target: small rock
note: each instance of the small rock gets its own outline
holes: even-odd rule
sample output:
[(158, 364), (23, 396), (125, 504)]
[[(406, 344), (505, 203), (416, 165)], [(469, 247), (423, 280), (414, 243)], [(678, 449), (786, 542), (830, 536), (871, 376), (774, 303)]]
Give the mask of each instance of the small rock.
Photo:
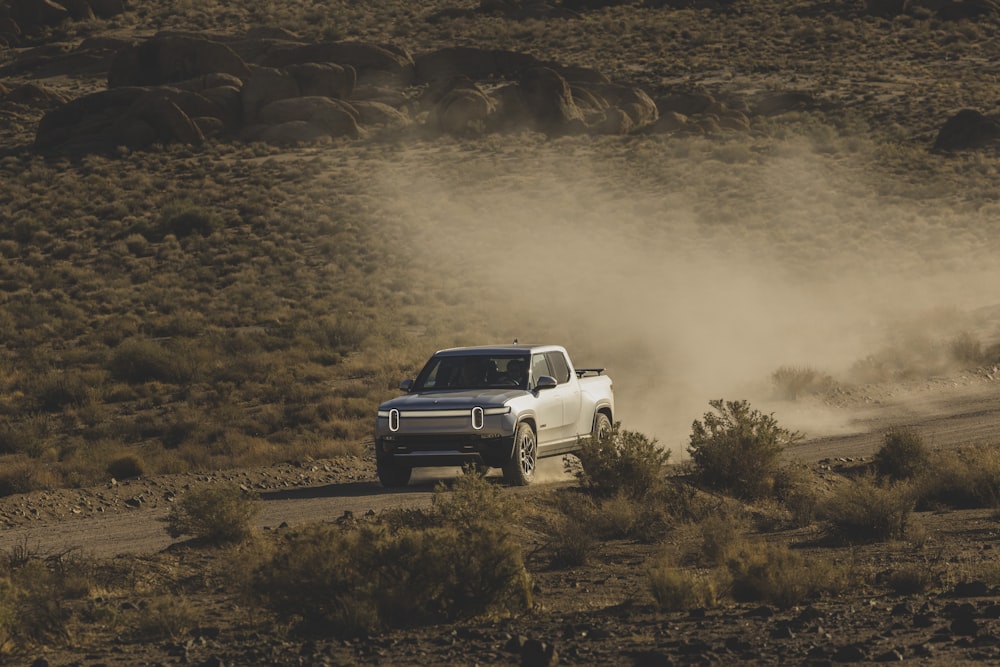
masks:
[(892, 650), (882, 653), (875, 657), (875, 662), (900, 662), (904, 660), (903, 654), (897, 649), (892, 649)]

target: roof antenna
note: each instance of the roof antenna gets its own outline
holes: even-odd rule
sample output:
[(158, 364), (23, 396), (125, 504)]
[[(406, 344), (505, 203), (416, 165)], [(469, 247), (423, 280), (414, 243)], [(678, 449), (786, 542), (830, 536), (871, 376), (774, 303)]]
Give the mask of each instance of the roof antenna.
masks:
[(514, 345), (516, 345), (518, 344), (518, 340), (515, 336), (515, 338), (513, 342)]

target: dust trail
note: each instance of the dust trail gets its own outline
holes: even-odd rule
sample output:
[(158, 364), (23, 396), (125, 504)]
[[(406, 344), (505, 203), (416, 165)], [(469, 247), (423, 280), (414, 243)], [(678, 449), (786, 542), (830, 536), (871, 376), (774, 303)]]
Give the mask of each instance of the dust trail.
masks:
[(488, 312), (486, 329), (492, 342), (564, 342), (580, 366), (605, 365), (614, 378), (620, 417), (627, 427), (649, 433), (674, 450), (683, 451), (692, 420), (703, 415), (711, 398), (745, 398), (774, 410), (792, 426), (814, 435), (838, 430), (841, 418), (817, 409), (796, 409), (771, 402), (767, 378), (779, 365), (798, 365), (840, 374), (900, 332), (901, 322), (926, 322), (928, 313), (938, 313), (943, 329), (969, 328), (968, 312), (996, 302), (989, 289), (1000, 276), (1000, 241), (988, 235), (990, 210), (955, 212), (951, 199), (914, 199), (920, 188), (871, 171), (854, 159), (815, 155), (793, 142), (772, 146), (761, 156), (741, 145), (721, 146), (705, 140), (609, 142), (578, 139), (547, 142), (527, 139), (399, 152), (373, 184), (409, 236), (413, 258), (441, 276), (441, 286), (464, 285)]

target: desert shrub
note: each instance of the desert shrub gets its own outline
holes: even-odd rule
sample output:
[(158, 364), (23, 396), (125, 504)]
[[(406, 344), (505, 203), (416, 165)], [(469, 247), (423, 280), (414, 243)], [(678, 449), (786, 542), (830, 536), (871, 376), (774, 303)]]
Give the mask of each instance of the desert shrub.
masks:
[(803, 396), (823, 394), (830, 391), (836, 387), (836, 382), (832, 377), (813, 368), (803, 367), (782, 366), (773, 372), (771, 376), (771, 381), (775, 395), (781, 399), (794, 401)]
[(816, 481), (813, 474), (808, 468), (802, 465), (786, 465), (777, 472), (774, 483), (774, 498), (788, 510), (792, 525), (802, 527), (809, 525), (816, 519), (819, 506), (820, 498), (816, 488)]
[(87, 596), (93, 587), (93, 579), (88, 562), (78, 557), (75, 552), (47, 555), (36, 553), (19, 546), (7, 554), (0, 569), (0, 638), (6, 637), (11, 644), (20, 648), (68, 639), (73, 618), (72, 603)]
[(381, 525), (364, 524), (352, 530), (313, 525), (284, 538), (273, 555), (256, 567), (250, 581), (251, 589), (266, 606), (283, 618), (297, 622), (300, 630), (342, 636), (353, 636), (391, 627), (402, 627), (474, 616), (487, 612), (498, 613), (521, 612), (530, 605), (530, 583), (517, 542), (499, 526), (478, 525), (466, 531), (452, 526), (437, 526), (420, 530), (404, 528), (392, 532)]
[(94, 397), (104, 380), (104, 371), (89, 372), (79, 371), (51, 371), (34, 378), (26, 389), (26, 393), (31, 396), (36, 407), (41, 410), (51, 412), (61, 410), (67, 406), (79, 406), (89, 401)]
[(832, 564), (819, 558), (812, 558), (807, 562), (803, 556), (783, 545), (771, 545), (757, 541), (743, 543), (743, 547), (728, 559), (727, 568), (730, 579), (729, 592), (733, 599), (740, 602), (768, 602), (784, 609), (812, 598), (824, 592), (833, 592), (844, 589), (848, 583), (845, 574)]
[(196, 234), (203, 236), (207, 236), (223, 226), (222, 218), (215, 212), (198, 205), (187, 199), (182, 199), (167, 204), (162, 210), (157, 231), (158, 240), (167, 235), (173, 235), (179, 239)]
[(594, 548), (598, 537), (593, 530), (593, 526), (580, 516), (562, 516), (550, 525), (548, 529), (548, 538), (549, 564), (557, 568), (579, 566), (587, 563), (594, 552)]
[(133, 453), (129, 453), (114, 459), (107, 466), (106, 471), (111, 477), (118, 480), (141, 477), (145, 474), (146, 466), (142, 458), (137, 454)]
[(652, 566), (648, 574), (649, 589), (659, 608), (664, 611), (681, 611), (696, 608), (714, 607), (717, 603), (715, 585), (710, 577), (674, 567), (666, 559)]
[(270, 608), (286, 619), (295, 620), (304, 631), (331, 632), (339, 636), (351, 636), (379, 629), (468, 617), (484, 613), (509, 613), (521, 611), (530, 605), (530, 581), (522, 559), (521, 548), (504, 527), (520, 510), (499, 486), (470, 468), (449, 487), (441, 483), (435, 488), (431, 511), (392, 512), (376, 523), (363, 523), (346, 529), (313, 526), (288, 537), (255, 569), (249, 588)]
[(934, 582), (934, 575), (926, 564), (909, 564), (891, 572), (885, 577), (885, 584), (887, 588), (897, 595), (912, 595), (925, 593), (931, 588)]
[(883, 445), (877, 451), (874, 456), (874, 464), (879, 475), (895, 480), (910, 479), (925, 471), (929, 460), (929, 453), (919, 433), (909, 428), (892, 428), (885, 433)]
[(242, 490), (236, 483), (221, 483), (190, 491), (175, 504), (171, 508), (166, 520), (168, 534), (175, 539), (183, 535), (189, 535), (210, 543), (235, 542), (248, 537), (252, 531), (252, 521), (260, 509), (256, 499)]
[(657, 441), (637, 432), (622, 429), (619, 423), (615, 423), (610, 438), (603, 440), (589, 438), (581, 441), (581, 449), (576, 453), (582, 468), (576, 473), (584, 487), (599, 495), (609, 496), (622, 492), (634, 499), (639, 499), (659, 488), (663, 483), (670, 451), (659, 446)]
[(125, 340), (115, 348), (109, 361), (109, 370), (115, 379), (135, 384), (153, 381), (174, 382), (184, 382), (193, 378), (196, 370), (195, 361), (188, 351), (177, 345), (167, 346), (153, 340), (139, 337), (133, 337)]
[(504, 493), (500, 485), (491, 482), (473, 468), (469, 467), (453, 481), (450, 487), (442, 482), (436, 486), (432, 498), (432, 508), (441, 523), (469, 529), (477, 525), (499, 524), (512, 520), (518, 514), (518, 507), (511, 497)]
[(952, 338), (949, 344), (949, 350), (951, 358), (958, 364), (965, 367), (972, 367), (980, 365), (986, 361), (986, 356), (984, 353), (981, 341), (972, 334), (968, 332), (963, 332)]
[(179, 640), (188, 634), (198, 623), (194, 608), (185, 597), (174, 595), (160, 595), (142, 603), (133, 622), (133, 634), (137, 640), (148, 641)]
[(801, 438), (799, 434), (780, 427), (772, 415), (768, 415), (751, 408), (746, 401), (724, 401), (720, 399), (709, 401), (715, 412), (706, 412), (703, 421), (694, 420), (689, 449), (699, 480), (707, 486), (743, 498), (751, 499), (768, 496), (773, 492), (775, 478), (780, 468), (780, 458), (783, 448)]
[(1000, 507), (1000, 446), (982, 446), (955, 450), (939, 450), (931, 452), (924, 473), (915, 480), (914, 491), (918, 508), (925, 509), (936, 506), (944, 506), (960, 509)]
[(709, 517), (697, 524), (699, 534), (698, 551), (690, 556), (698, 559), (698, 564), (707, 567), (714, 567), (724, 564), (733, 554), (743, 547), (744, 535), (749, 531), (749, 526), (743, 517), (728, 512)]
[(914, 506), (913, 491), (907, 484), (880, 484), (876, 478), (869, 475), (845, 483), (837, 489), (824, 505), (822, 514), (827, 523), (831, 536), (848, 543), (878, 542), (902, 538), (905, 534), (908, 520)]

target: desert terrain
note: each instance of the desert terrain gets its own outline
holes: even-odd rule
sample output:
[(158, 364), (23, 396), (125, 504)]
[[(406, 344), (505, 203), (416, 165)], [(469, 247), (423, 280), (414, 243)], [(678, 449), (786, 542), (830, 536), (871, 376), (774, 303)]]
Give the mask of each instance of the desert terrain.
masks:
[[(439, 347), (518, 340), (564, 343), (581, 366), (602, 366), (614, 377), (620, 423), (656, 439), (684, 477), (691, 427), (714, 399), (745, 399), (803, 437), (783, 451), (783, 461), (802, 468), (820, 499), (864, 475), (890, 428), (910, 428), (936, 453), (996, 447), (1000, 436), (1000, 189), (1000, 6), (987, 0), (876, 2), (482, 0), (256, 3), (167, 1), (50, 3), (2, 0), (0, 15), (0, 584), (17, 593), (0, 597), (0, 657), (12, 665), (550, 664), (818, 664), (901, 661), (939, 665), (1000, 661), (1000, 527), (995, 502), (972, 508), (917, 503), (905, 533), (884, 541), (832, 542), (823, 514), (802, 521), (784, 500), (715, 499), (712, 513), (732, 518), (753, 539), (850, 572), (851, 585), (782, 603), (718, 598), (668, 610), (650, 593), (650, 570), (665, 558), (700, 577), (698, 520), (678, 518), (654, 536), (601, 536), (578, 564), (553, 558), (562, 509), (581, 489), (559, 461), (546, 461), (540, 485), (502, 490), (528, 517), (511, 523), (532, 583), (530, 609), (351, 635), (305, 633), (242, 595), (232, 563), (254, 562), (256, 543), (278, 542), (310, 523), (349, 527), (399, 511), (428, 512), (459, 471), (432, 470), (405, 489), (386, 494), (375, 482), (369, 432), (375, 407)], [(165, 517), (191, 490), (231, 482), (260, 498), (252, 540), (222, 547), (166, 534)], [(17, 579), (33, 565), (60, 576), (62, 598)]]

